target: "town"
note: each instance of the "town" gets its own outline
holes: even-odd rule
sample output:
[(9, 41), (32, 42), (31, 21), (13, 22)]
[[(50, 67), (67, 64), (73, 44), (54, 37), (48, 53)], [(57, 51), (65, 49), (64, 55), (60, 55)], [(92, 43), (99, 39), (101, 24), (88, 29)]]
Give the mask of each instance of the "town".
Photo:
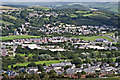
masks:
[[(0, 57), (2, 68), (0, 71), (0, 79), (5, 80), (32, 80), (30, 79), (37, 80), (71, 80), (76, 79), (80, 80), (84, 79), (97, 80), (109, 80), (114, 79), (116, 80), (120, 78), (120, 31), (118, 25), (118, 19), (119, 15), (115, 13), (110, 13), (112, 12), (96, 9), (88, 8), (78, 4), (63, 5), (66, 6), (71, 6), (76, 8), (65, 8), (61, 9), (57, 8), (52, 8), (53, 4), (51, 7), (41, 7), (37, 5), (33, 7), (20, 6), (15, 8), (10, 6), (11, 7), (4, 6), (0, 12), (2, 15), (2, 20), (0, 20), (3, 23), (0, 26), (2, 34), (0, 51), (1, 51)], [(75, 9), (79, 6), (80, 8)]]

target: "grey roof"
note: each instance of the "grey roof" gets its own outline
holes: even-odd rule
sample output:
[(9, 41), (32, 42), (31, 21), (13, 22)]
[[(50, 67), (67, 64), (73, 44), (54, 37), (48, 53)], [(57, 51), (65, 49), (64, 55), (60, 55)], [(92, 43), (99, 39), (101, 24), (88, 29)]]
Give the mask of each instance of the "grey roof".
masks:
[(73, 65), (69, 62), (62, 63), (64, 62), (60, 63), (57, 63), (51, 64), (51, 66), (56, 67), (69, 65), (70, 66), (71, 66)]

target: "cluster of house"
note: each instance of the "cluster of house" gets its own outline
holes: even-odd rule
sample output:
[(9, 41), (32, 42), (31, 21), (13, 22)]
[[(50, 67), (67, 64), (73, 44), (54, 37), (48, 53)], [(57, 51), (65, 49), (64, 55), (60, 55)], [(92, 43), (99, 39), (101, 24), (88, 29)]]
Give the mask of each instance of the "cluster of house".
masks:
[[(120, 64), (116, 63), (114, 63), (115, 67), (113, 67), (106, 63), (98, 62), (93, 65), (89, 64), (90, 63), (84, 64), (82, 64), (80, 68), (76, 68), (76, 66), (70, 62), (65, 61), (65, 62), (58, 63), (54, 63), (49, 66), (43, 66), (44, 69), (47, 73), (51, 71), (49, 70), (56, 70), (54, 71), (58, 74), (56, 75), (60, 75), (64, 73), (65, 72), (68, 74), (63, 76), (68, 76), (74, 78), (78, 78), (78, 76), (73, 75), (79, 72), (80, 73), (84, 72), (83, 71), (87, 74), (82, 74), (81, 78), (82, 76), (83, 78), (87, 77), (85, 76), (89, 74), (93, 74), (97, 72), (101, 73), (99, 75), (99, 77), (103, 77), (107, 74), (120, 74)], [(17, 71), (26, 72), (30, 74), (34, 74), (32, 73), (38, 74), (42, 73), (38, 70), (38, 67), (29, 67), (27, 68), (21, 68)], [(16, 75), (18, 75), (20, 74), (14, 71), (9, 70), (5, 71), (1, 70), (3, 71), (0, 71), (2, 73), (8, 73), (8, 76), (13, 77)], [(66, 66), (70, 66), (69, 67), (65, 69)]]
[[(69, 51), (69, 49), (66, 49), (65, 46), (61, 46), (61, 47), (55, 44), (58, 43), (64, 44), (64, 42), (68, 43), (67, 47), (68, 45), (68, 48), (72, 46), (74, 46), (74, 48), (85, 49), (90, 49), (105, 50), (118, 50), (118, 48), (114, 46), (110, 45), (112, 46), (103, 45), (105, 44), (99, 45), (96, 44), (98, 43), (102, 44), (101, 43), (109, 44), (108, 43), (112, 44), (112, 42), (111, 42), (106, 39), (98, 38), (94, 41), (85, 41), (79, 38), (74, 38), (59, 36), (61, 37), (44, 37), (38, 38), (22, 39), (16, 39), (11, 42), (2, 42), (2, 44), (9, 47), (10, 46), (19, 45), (23, 45), (21, 46), (25, 48), (26, 47), (27, 47), (31, 49), (38, 49), (49, 50), (54, 52), (55, 51)], [(7, 50), (5, 49), (7, 48), (3, 47), (1, 49), (2, 56), (9, 54), (7, 53), (11, 51)], [(48, 45), (40, 45), (42, 44), (50, 44)], [(71, 44), (70, 46), (69, 44), (70, 42)]]
[(33, 13), (29, 13), (29, 17), (31, 17), (35, 16), (40, 17), (44, 16), (48, 17), (52, 16), (56, 17), (60, 14), (58, 14), (55, 12), (45, 12), (44, 15), (42, 11), (34, 11)]
[(80, 35), (95, 34), (99, 33), (98, 32), (102, 34), (106, 34), (108, 30), (111, 31), (113, 31), (117, 29), (112, 26), (105, 26), (107, 25), (99, 26), (85, 26), (87, 25), (78, 26), (74, 25), (66, 24), (60, 22), (59, 21), (59, 25), (55, 25), (58, 24), (58, 22), (56, 22), (56, 23), (44, 25), (44, 28), (39, 28), (38, 32), (39, 31), (41, 31), (47, 33), (45, 34), (59, 33), (59, 34), (62, 33), (66, 33), (67, 32), (68, 33)]
[(0, 52), (1, 52), (0, 56), (4, 56), (8, 55), (8, 52), (5, 46), (1, 46), (3, 47), (0, 47)]

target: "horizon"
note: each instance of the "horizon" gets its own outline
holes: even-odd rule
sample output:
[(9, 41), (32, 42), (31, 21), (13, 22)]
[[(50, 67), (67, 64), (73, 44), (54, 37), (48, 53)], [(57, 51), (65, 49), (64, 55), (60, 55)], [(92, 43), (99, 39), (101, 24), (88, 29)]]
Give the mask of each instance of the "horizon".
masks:
[(70, 0), (1, 0), (0, 2), (119, 2), (119, 0), (100, 0), (102, 1), (94, 0), (83, 0), (85, 1), (81, 0), (74, 0), (76, 1)]

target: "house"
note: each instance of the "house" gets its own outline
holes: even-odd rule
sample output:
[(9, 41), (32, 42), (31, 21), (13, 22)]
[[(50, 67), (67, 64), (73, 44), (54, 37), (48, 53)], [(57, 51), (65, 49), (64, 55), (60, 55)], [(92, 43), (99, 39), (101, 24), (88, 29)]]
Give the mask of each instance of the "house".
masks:
[(71, 62), (62, 62), (60, 63), (55, 63), (50, 65), (53, 67), (64, 67), (68, 65), (68, 66), (72, 66)]
[(74, 74), (78, 72), (82, 72), (82, 69), (80, 68), (76, 68), (72, 69), (70, 68), (66, 70), (67, 74)]
[(116, 68), (112, 67), (105, 67), (105, 70), (108, 71), (116, 71)]
[(55, 70), (55, 72), (59, 75), (63, 74), (63, 72), (59, 70)]
[(95, 73), (95, 71), (100, 71), (101, 70), (99, 66), (91, 66), (89, 67), (84, 69), (83, 71), (85, 71), (87, 73)]
[(64, 49), (59, 49), (61, 48), (57, 49), (48, 49), (53, 52), (58, 51), (67, 51)]
[(38, 71), (38, 67), (30, 67), (29, 66), (28, 71), (29, 74), (36, 73)]
[(94, 41), (97, 42), (108, 42), (108, 40), (106, 39), (98, 38)]

